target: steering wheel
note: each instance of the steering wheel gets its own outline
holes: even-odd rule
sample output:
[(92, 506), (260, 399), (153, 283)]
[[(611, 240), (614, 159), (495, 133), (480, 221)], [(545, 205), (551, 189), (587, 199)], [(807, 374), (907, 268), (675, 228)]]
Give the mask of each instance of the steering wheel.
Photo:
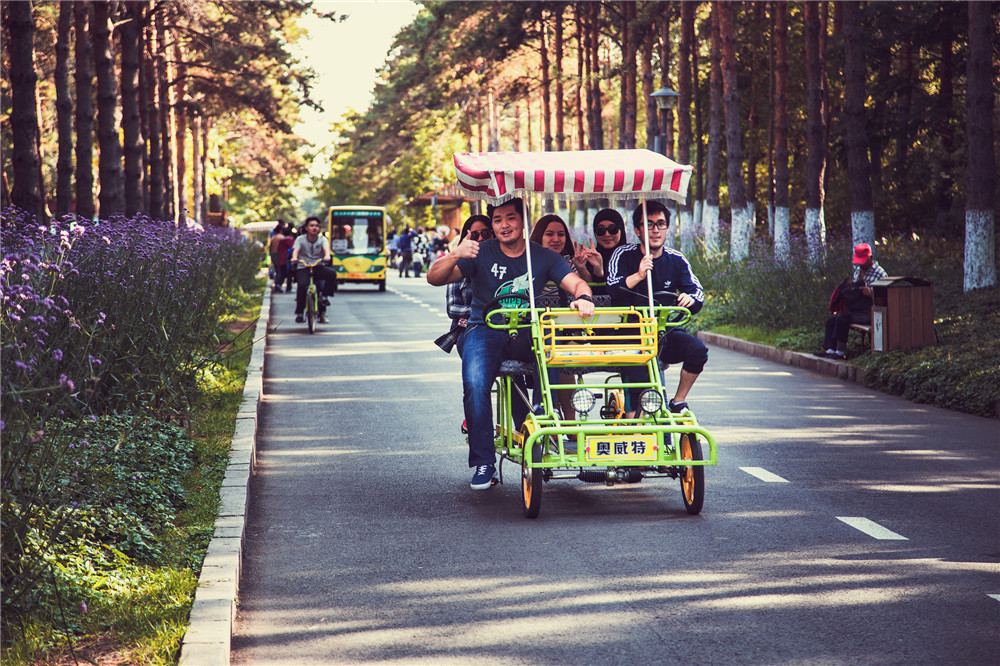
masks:
[[(483, 310), (484, 321), (489, 325), (504, 327), (510, 325), (511, 316), (503, 312), (504, 308), (500, 303), (512, 299), (522, 302), (518, 307), (525, 306), (530, 307), (530, 300), (528, 296), (519, 292), (504, 294), (494, 298), (484, 305)], [(530, 322), (530, 314), (522, 320), (519, 319), (517, 328), (524, 327)], [(493, 318), (497, 316), (505, 318), (500, 322), (494, 322)]]

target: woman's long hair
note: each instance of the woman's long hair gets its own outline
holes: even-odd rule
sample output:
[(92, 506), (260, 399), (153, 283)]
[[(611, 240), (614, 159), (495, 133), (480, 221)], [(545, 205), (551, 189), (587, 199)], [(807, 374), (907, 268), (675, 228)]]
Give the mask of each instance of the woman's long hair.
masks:
[(562, 250), (561, 255), (568, 258), (572, 258), (575, 253), (575, 249), (570, 231), (565, 222), (558, 215), (552, 214), (547, 214), (539, 219), (535, 224), (530, 235), (529, 240), (543, 246), (543, 236), (549, 224), (556, 222), (563, 226), (566, 234), (566, 241)]
[(492, 231), (492, 226), (490, 218), (484, 215), (471, 215), (464, 223), (460, 233), (460, 242), (465, 239), (470, 231), (472, 225), (476, 222), (481, 222), (486, 225), (486, 227)]

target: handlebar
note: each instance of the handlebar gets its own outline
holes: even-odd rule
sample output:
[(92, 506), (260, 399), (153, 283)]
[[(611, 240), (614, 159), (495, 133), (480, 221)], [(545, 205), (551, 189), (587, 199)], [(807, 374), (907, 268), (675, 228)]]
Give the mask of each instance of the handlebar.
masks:
[[(681, 306), (654, 306), (651, 313), (648, 306), (633, 306), (626, 308), (612, 306), (595, 308), (595, 315), (591, 318), (580, 318), (584, 321), (596, 319), (600, 314), (621, 315), (623, 325), (628, 325), (627, 317), (629, 313), (637, 313), (646, 314), (657, 319), (657, 328), (660, 330), (682, 326), (688, 323), (692, 317), (690, 310)], [(486, 325), (493, 329), (514, 331), (521, 328), (525, 328), (531, 324), (531, 308), (501, 308), (490, 310), (484, 308)], [(573, 314), (579, 316), (577, 310), (570, 308), (535, 308), (541, 311), (549, 311), (555, 314)], [(493, 317), (498, 315), (506, 316), (506, 321), (500, 322), (494, 322)], [(494, 305), (493, 301), (486, 306)]]

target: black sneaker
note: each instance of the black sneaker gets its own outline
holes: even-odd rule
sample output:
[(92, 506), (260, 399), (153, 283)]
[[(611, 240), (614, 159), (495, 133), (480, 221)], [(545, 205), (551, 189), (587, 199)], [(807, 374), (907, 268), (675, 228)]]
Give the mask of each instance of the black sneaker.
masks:
[(304, 323), (305, 321), (305, 317), (301, 314), (297, 314), (295, 320), (296, 323)]
[(331, 305), (330, 304), (329, 300), (327, 297), (323, 297), (321, 301), (322, 305), (327, 306)]
[(479, 465), (476, 469), (470, 485), (473, 490), (483, 490), (488, 489), (494, 484), (495, 476), (495, 465)]
[(681, 413), (688, 410), (688, 404), (684, 402), (675, 403), (674, 399), (670, 399), (668, 406), (670, 412), (675, 413)]
[(318, 323), (322, 323), (324, 324), (328, 323), (328, 320), (323, 312), (318, 315)]

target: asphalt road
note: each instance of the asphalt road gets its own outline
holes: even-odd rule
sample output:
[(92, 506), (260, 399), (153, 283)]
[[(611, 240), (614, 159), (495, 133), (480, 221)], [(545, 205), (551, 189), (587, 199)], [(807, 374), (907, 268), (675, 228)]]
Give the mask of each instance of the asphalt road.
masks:
[(340, 290), (330, 309), (332, 323), (311, 336), (293, 320), (293, 295), (273, 296), (271, 336), (266, 361), (257, 475), (252, 482), (243, 577), (231, 657), (235, 663), (273, 664), (396, 663), (473, 664), (1000, 664), (1000, 422), (915, 404), (847, 383), (716, 348), (689, 399), (701, 422), (719, 441), (719, 465), (706, 468), (706, 505), (700, 517), (685, 513), (677, 481), (662, 479), (612, 487), (560, 480), (546, 484), (539, 519), (522, 518), (518, 466), (505, 465), (506, 483), (483, 492), (470, 491), (462, 419), (459, 358), (442, 353), (431, 341), (447, 329), (443, 290), (412, 279), (392, 279), (386, 294), (367, 287)]

